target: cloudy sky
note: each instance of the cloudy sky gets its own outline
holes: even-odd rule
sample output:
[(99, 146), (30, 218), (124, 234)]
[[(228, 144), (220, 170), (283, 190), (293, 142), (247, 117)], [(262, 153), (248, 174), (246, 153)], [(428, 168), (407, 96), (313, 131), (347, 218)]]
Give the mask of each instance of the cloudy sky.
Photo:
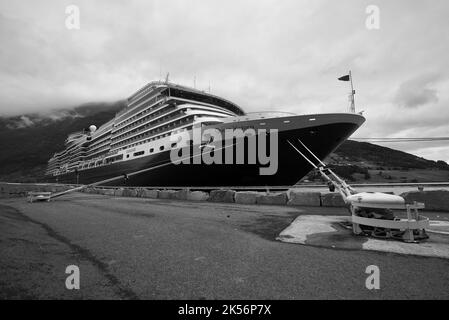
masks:
[[(31, 112), (43, 112), (57, 108), (65, 108), (87, 102), (113, 101), (127, 97), (149, 81), (163, 77), (170, 71), (170, 81), (192, 86), (196, 77), (196, 88), (208, 90), (236, 102), (247, 111), (283, 110), (298, 113), (342, 112), (347, 110), (348, 83), (335, 80), (352, 69), (357, 94), (356, 103), (358, 111), (364, 110), (368, 121), (354, 136), (361, 137), (449, 137), (449, 2), (445, 0), (370, 0), (328, 0), (253, 0), (160, 0), (122, 1), (0, 0), (0, 115), (14, 115)], [(441, 142), (388, 144), (393, 147), (429, 158), (449, 161), (449, 144)], [(67, 5), (76, 5), (80, 12), (80, 29), (67, 29)], [(379, 29), (367, 29), (366, 22), (372, 12), (365, 11), (370, 4), (379, 7)]]

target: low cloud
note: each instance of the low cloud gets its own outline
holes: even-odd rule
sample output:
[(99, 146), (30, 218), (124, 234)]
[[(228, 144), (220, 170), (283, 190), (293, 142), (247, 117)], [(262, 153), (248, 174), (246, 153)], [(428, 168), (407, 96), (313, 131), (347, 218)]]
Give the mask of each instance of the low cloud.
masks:
[(45, 111), (44, 113), (40, 113), (10, 117), (1, 119), (6, 123), (6, 127), (9, 129), (21, 129), (31, 127), (38, 125), (48, 125), (52, 123), (68, 118), (78, 118), (83, 116), (72, 110), (54, 110), (50, 111)]
[(16, 127), (19, 128), (24, 128), (33, 126), (35, 124), (29, 117), (22, 115), (16, 123)]
[(438, 79), (440, 75), (431, 74), (429, 75), (424, 75), (407, 81), (401, 84), (398, 90), (394, 100), (399, 106), (407, 108), (415, 108), (426, 105), (431, 104), (439, 102), (437, 90), (432, 87)]

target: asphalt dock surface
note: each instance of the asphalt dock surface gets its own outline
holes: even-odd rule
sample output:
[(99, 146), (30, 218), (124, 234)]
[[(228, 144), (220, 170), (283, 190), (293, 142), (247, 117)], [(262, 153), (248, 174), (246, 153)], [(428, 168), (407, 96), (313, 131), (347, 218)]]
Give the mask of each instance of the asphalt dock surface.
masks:
[[(279, 242), (274, 239), (300, 214), (347, 214), (344, 208), (307, 208), (264, 206), (133, 198), (117, 198), (99, 195), (76, 193), (48, 202), (28, 203), (22, 198), (0, 200), (0, 299), (268, 299), (449, 299), (449, 260), (369, 251), (332, 249)], [(80, 271), (80, 290), (67, 290), (65, 268), (70, 265), (77, 265)], [(368, 276), (365, 271), (370, 264), (380, 268), (380, 290), (368, 290), (364, 284)]]

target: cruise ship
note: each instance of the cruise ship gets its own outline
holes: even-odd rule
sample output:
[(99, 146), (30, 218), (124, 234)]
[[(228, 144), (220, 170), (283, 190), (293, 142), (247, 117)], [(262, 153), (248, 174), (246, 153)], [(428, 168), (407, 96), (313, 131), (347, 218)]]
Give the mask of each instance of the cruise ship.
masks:
[[(365, 120), (359, 113), (338, 113), (299, 115), (277, 112), (265, 112), (245, 113), (243, 109), (234, 103), (212, 94), (192, 88), (165, 81), (152, 81), (129, 97), (125, 108), (119, 111), (114, 118), (103, 124), (91, 125), (89, 129), (70, 134), (65, 141), (65, 150), (55, 153), (49, 161), (46, 173), (47, 181), (52, 182), (76, 184), (87, 184), (98, 183), (111, 186), (212, 187), (237, 186), (293, 186), (313, 168), (293, 147), (300, 149), (306, 146), (320, 159), (324, 159), (362, 125)], [(276, 169), (266, 174), (261, 174), (261, 169), (268, 164), (258, 159), (249, 162), (250, 137), (253, 133), (258, 142), (262, 138), (261, 131), (267, 144), (273, 143), (269, 136), (276, 133)], [(233, 150), (230, 161), (226, 161), (224, 151), (222, 163), (205, 163), (201, 161), (184, 161), (177, 163), (173, 161), (173, 151), (177, 152), (183, 148), (188, 148), (193, 157), (206, 148), (212, 153), (220, 151), (220, 145)], [(200, 136), (200, 140), (174, 141), (173, 136), (184, 134), (192, 136), (195, 129), (215, 129), (215, 133), (230, 130), (246, 132), (243, 139), (233, 137), (231, 141), (219, 141), (209, 137)], [(243, 162), (236, 161), (237, 153), (243, 150), (245, 154)], [(221, 139), (226, 140), (226, 134)], [(256, 149), (262, 148), (257, 144)]]

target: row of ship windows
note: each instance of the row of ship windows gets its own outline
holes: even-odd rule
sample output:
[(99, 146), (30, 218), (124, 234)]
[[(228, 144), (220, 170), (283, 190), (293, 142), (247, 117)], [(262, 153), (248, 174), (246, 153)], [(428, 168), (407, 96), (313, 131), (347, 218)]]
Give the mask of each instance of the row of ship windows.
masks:
[[(135, 140), (139, 140), (149, 135), (156, 133), (160, 131), (163, 131), (171, 127), (185, 123), (192, 119), (189, 116), (188, 118), (179, 120), (180, 121), (175, 121), (171, 123), (166, 126), (155, 129), (148, 132), (132, 138), (128, 139), (117, 144), (114, 145), (116, 146), (120, 146), (126, 144)], [(101, 149), (107, 146), (110, 143), (105, 141), (106, 143), (97, 144), (95, 147), (91, 149), (89, 153), (93, 151), (98, 149), (97, 153), (100, 149)], [(156, 140), (158, 139), (165, 136), (166, 135), (162, 135), (162, 136), (157, 137), (147, 140), (150, 141)], [(114, 141), (118, 139), (119, 138), (115, 138), (111, 140)], [(143, 128), (149, 127), (149, 125), (147, 125)], [(173, 118), (171, 117), (167, 117), (167, 118)], [(78, 150), (78, 152), (80, 151), (82, 150)], [(83, 149), (85, 149), (84, 146)], [(127, 135), (122, 135), (125, 136)]]
[[(166, 127), (159, 128), (151, 131), (148, 133), (140, 135), (132, 139), (130, 139), (131, 141), (134, 140), (143, 138), (144, 137), (149, 135), (147, 134), (155, 133), (159, 131), (162, 131), (172, 126), (179, 125), (188, 121), (188, 120), (182, 121), (184, 120), (178, 120), (180, 121), (176, 121), (170, 124)], [(105, 141), (105, 143), (99, 144), (98, 144), (93, 148), (89, 151), (91, 152), (98, 149), (99, 150), (103, 148), (108, 146), (110, 143), (110, 141)], [(126, 141), (121, 143), (117, 145), (123, 145), (127, 141), (130, 142), (127, 139)], [(118, 140), (117, 139), (117, 138), (112, 139), (112, 141)], [(147, 125), (143, 128), (149, 127), (149, 125)], [(152, 140), (151, 138), (150, 142)]]
[[(103, 165), (112, 163), (118, 161), (123, 160), (123, 154), (117, 156), (108, 158), (104, 160), (101, 160), (93, 161), (87, 164), (77, 167), (80, 169), (84, 169), (101, 166)], [(141, 156), (145, 154), (144, 150), (133, 153), (133, 157), (136, 157)], [(151, 141), (151, 139), (149, 140), (143, 141), (137, 144), (129, 146), (130, 147)], [(161, 151), (165, 150), (165, 146), (161, 145), (160, 147), (159, 145), (159, 151)], [(160, 139), (160, 138), (168, 136), (170, 134), (165, 134), (154, 139)], [(149, 151), (150, 154), (154, 152), (155, 148), (150, 148)], [(170, 148), (174, 148), (176, 145), (176, 143), (172, 143)], [(130, 158), (130, 154), (126, 154), (126, 158)], [(191, 146), (193, 142), (194, 141), (190, 141)]]
[(85, 146), (80, 146), (82, 147), (76, 148), (70, 147), (66, 149), (65, 150), (55, 154), (55, 156), (62, 156), (70, 154), (72, 154), (86, 148)]
[(127, 122), (131, 122), (128, 124), (123, 126), (123, 124), (119, 125), (120, 129), (114, 132), (116, 133), (120, 133), (130, 129), (131, 128), (137, 125), (157, 116), (173, 109), (175, 108), (171, 107), (173, 108), (162, 108), (162, 109), (147, 116), (137, 121), (134, 121), (143, 115), (149, 113), (163, 105), (163, 102), (161, 102), (157, 105), (152, 107), (145, 110), (134, 116), (128, 120), (125, 121)]
[[(131, 148), (142, 144), (161, 139), (162, 138), (170, 136), (170, 134), (175, 134), (183, 131), (187, 131), (192, 129), (192, 126), (188, 126), (188, 127), (177, 130), (174, 130), (172, 133), (168, 133), (145, 140), (129, 145), (125, 146), (127, 147), (121, 148), (124, 150), (128, 148)], [(239, 128), (244, 131), (248, 129), (255, 129), (255, 127), (253, 126), (243, 126)], [(225, 133), (224, 128), (219, 131), (224, 135)], [(163, 146), (159, 147), (163, 149), (159, 149), (161, 150), (165, 150)], [(262, 126), (266, 123), (261, 123)], [(153, 152), (153, 149), (149, 149), (152, 150), (149, 152)], [(203, 124), (207, 124), (209, 123), (205, 123)]]
[[(169, 115), (162, 117), (153, 123), (149, 122), (145, 125), (139, 127), (124, 134), (114, 137), (112, 140), (113, 143), (137, 132), (158, 124), (162, 122), (166, 122), (172, 119), (176, 118), (176, 116), (182, 115), (185, 113), (182, 111), (178, 111)], [(187, 121), (188, 120), (184, 120), (180, 119), (182, 120), (174, 121), (175, 122), (169, 124), (168, 127), (164, 127), (164, 128), (168, 128), (177, 124), (180, 124)], [(145, 118), (137, 122), (137, 124), (140, 124), (144, 122), (149, 117), (145, 117)], [(156, 132), (160, 131), (165, 129), (155, 129), (156, 131), (154, 132)], [(119, 133), (124, 131), (122, 130), (118, 131), (113, 133)], [(171, 108), (168, 112), (172, 111)]]
[(146, 98), (145, 92), (146, 94), (149, 91), (154, 89), (154, 87), (150, 87), (140, 92), (136, 93), (134, 99), (133, 97), (133, 101), (129, 104), (130, 106), (136, 104), (138, 104), (142, 99)]
[[(190, 117), (184, 120), (180, 120), (172, 123), (167, 126), (162, 127), (148, 132), (124, 141), (115, 145), (116, 146), (120, 146), (126, 144), (135, 140), (139, 140), (153, 133), (155, 133), (159, 131), (167, 129), (171, 126), (175, 126), (176, 124), (180, 124), (188, 122)], [(170, 135), (169, 133), (162, 135), (149, 139), (130, 145), (123, 149), (129, 148), (149, 142), (154, 141), (159, 139)], [(252, 127), (243, 127), (242, 129), (244, 130), (248, 128), (254, 128)], [(291, 121), (287, 120), (283, 122), (287, 123)], [(265, 125), (265, 123), (260, 123), (260, 125)], [(191, 127), (183, 129), (183, 130), (187, 130)], [(95, 149), (89, 151), (91, 151), (97, 149), (96, 147)], [(105, 146), (107, 145), (106, 143)]]
[[(161, 139), (162, 138), (166, 137), (170, 135), (169, 133), (162, 135), (149, 139), (130, 145), (123, 149), (129, 148), (149, 142)], [(162, 146), (158, 149), (162, 150), (160, 151), (164, 150), (164, 146)], [(154, 150), (154, 148), (152, 148), (151, 147), (150, 152), (153, 152)], [(188, 128), (184, 128), (183, 131), (188, 130)], [(138, 155), (134, 154), (132, 155), (136, 156)], [(129, 155), (128, 156), (129, 158)]]
[[(148, 116), (143, 118), (138, 121), (134, 122), (133, 121), (137, 119), (143, 115), (152, 111), (160, 107), (164, 102), (162, 101), (156, 105), (141, 112), (129, 119), (119, 125), (120, 129), (114, 132), (115, 133), (121, 133), (126, 131), (138, 125), (147, 121), (152, 118), (156, 117), (158, 115), (162, 114), (167, 113), (175, 109), (176, 105), (176, 101), (174, 102), (172, 106), (168, 108), (164, 108)], [(131, 123), (129, 124), (123, 127), (123, 124), (127, 124), (125, 123)], [(152, 102), (148, 104), (152, 104), (154, 102)], [(225, 111), (228, 112), (230, 111)]]
[[(114, 132), (114, 134), (118, 134), (124, 132), (129, 129), (143, 123), (156, 116), (162, 114), (167, 113), (173, 110), (175, 108), (172, 108), (174, 107), (163, 110), (161, 110), (153, 114), (141, 119), (140, 120), (133, 123)], [(160, 106), (162, 102), (158, 105), (152, 107), (138, 114), (136, 117), (138, 117), (155, 109)], [(106, 139), (102, 138), (100, 142), (100, 140), (91, 145), (91, 147), (104, 143), (102, 142), (108, 140), (105, 136)], [(169, 117), (164, 117), (160, 119), (159, 119), (156, 123), (169, 119)], [(135, 132), (135, 130), (134, 130), (120, 137), (122, 138), (127, 135), (133, 133), (131, 132)], [(115, 140), (119, 138), (121, 138), (119, 137), (112, 139)], [(146, 125), (144, 128), (148, 127), (150, 125)], [(136, 118), (134, 117), (129, 120)]]
[[(105, 163), (104, 164), (102, 159), (100, 164), (97, 163), (100, 161), (94, 162), (90, 164), (86, 164), (81, 167), (83, 169), (92, 167), (111, 163), (116, 161), (123, 160), (123, 155), (120, 155), (115, 157), (109, 158), (107, 158)], [(162, 138), (167, 137), (171, 134), (169, 133), (165, 133), (167, 134), (162, 135), (146, 140), (127, 146), (122, 149), (131, 148), (151, 141), (158, 140)], [(134, 153), (133, 156), (138, 156), (142, 155), (146, 152), (144, 151), (141, 151)], [(191, 126), (188, 127), (178, 131), (183, 131), (188, 130), (192, 128)], [(159, 149), (161, 151), (165, 150), (165, 146), (160, 146)], [(154, 148), (150, 148), (148, 152), (153, 153), (154, 152)], [(176, 144), (177, 143), (172, 143), (171, 145), (172, 149)], [(127, 157), (128, 159), (130, 155), (128, 153)]]
[[(147, 95), (146, 97), (145, 95), (136, 100), (135, 98), (134, 101), (132, 101), (128, 100), (128, 103), (126, 108), (122, 110), (117, 113), (116, 117), (121, 117), (132, 109), (131, 107), (134, 107), (136, 104), (138, 108), (141, 103), (142, 105), (141, 100), (144, 100), (149, 99)], [(157, 101), (158, 96), (153, 96), (153, 98), (149, 101)]]
[[(128, 148), (130, 148), (146, 143), (153, 141), (158, 140), (162, 138), (170, 136), (171, 133), (166, 133), (146, 140), (140, 141), (136, 143), (132, 144), (122, 148), (122, 150), (124, 150)], [(193, 128), (191, 127), (193, 126), (187, 126), (189, 127), (178, 129), (180, 130), (175, 130), (174, 129), (173, 134), (179, 133), (177, 132), (187, 131)]]
[[(126, 140), (115, 145), (118, 146), (128, 143), (132, 141), (141, 139), (147, 136), (160, 131), (163, 131), (169, 128), (180, 124), (185, 123), (191, 120), (189, 116), (188, 118), (182, 119), (178, 121), (175, 121), (171, 123), (166, 126), (162, 127), (149, 131), (148, 132), (137, 136)], [(139, 131), (150, 127), (150, 123), (146, 124), (148, 125), (143, 126), (139, 129), (136, 128), (136, 129), (126, 133), (126, 134), (116, 137), (112, 139), (112, 143), (114, 144), (114, 142)], [(169, 120), (173, 118), (178, 114), (179, 114), (183, 113), (180, 111), (178, 112), (173, 114), (173, 115), (160, 118), (155, 124)], [(261, 122), (260, 125), (264, 126), (267, 123)], [(285, 119), (284, 123), (289, 123), (290, 121)]]
[[(123, 160), (123, 154), (117, 156), (116, 157), (108, 158), (105, 160), (101, 160), (93, 161), (88, 164), (85, 164), (81, 167), (78, 168), (83, 169), (97, 167), (103, 165), (112, 163), (118, 161)], [(145, 151), (141, 151), (133, 153), (133, 157), (136, 157), (141, 156), (145, 154)], [(165, 150), (165, 145), (164, 147), (163, 145), (159, 147), (159, 151), (161, 151)], [(149, 151), (150, 154), (154, 152), (155, 148), (150, 148)], [(176, 146), (176, 143), (172, 143), (171, 146), (172, 148)], [(126, 158), (130, 158), (130, 154), (126, 154)]]
[[(168, 116), (161, 117), (161, 118), (153, 122), (152, 121), (148, 121), (151, 117), (147, 117), (137, 122), (136, 126), (143, 123), (147, 121), (148, 120), (147, 124), (140, 127), (127, 132), (124, 134), (117, 136), (112, 139), (113, 141), (122, 139), (122, 138), (137, 132), (141, 130), (157, 124), (171, 119), (183, 113), (180, 111)], [(114, 132), (114, 134), (120, 133), (127, 130), (119, 130), (121, 131)]]
[(100, 150), (104, 149), (105, 147), (109, 147), (109, 146), (111, 143), (111, 141), (107, 141), (107, 142), (100, 144), (102, 145), (97, 145), (89, 150), (89, 153), (95, 153), (99, 151)]
[[(120, 133), (125, 131), (131, 127), (143, 123), (154, 116), (171, 111), (174, 108), (171, 108), (164, 112), (161, 110), (150, 116), (144, 118), (138, 121), (130, 126), (128, 126), (113, 133)], [(112, 138), (112, 142), (116, 141), (143, 129), (150, 127), (150, 123), (148, 123), (148, 124), (139, 129), (136, 129), (126, 133), (126, 134), (116, 137)], [(163, 117), (157, 120), (154, 124), (155, 124), (169, 120), (173, 118), (177, 115), (182, 114), (182, 112), (181, 111), (169, 116)], [(90, 147), (97, 147), (93, 149), (99, 148), (100, 144), (101, 144), (101, 148), (102, 147), (108, 144), (107, 139), (102, 140), (104, 141), (98, 141)], [(174, 123), (169, 125), (168, 127), (178, 124), (182, 124), (182, 120), (178, 120), (180, 121), (175, 121)], [(157, 129), (155, 132), (159, 131), (164, 129)]]
[[(135, 157), (140, 156), (145, 154), (145, 151), (141, 151), (133, 153), (133, 157)], [(165, 150), (165, 146), (163, 145), (159, 147), (159, 151), (161, 151)], [(150, 148), (149, 151), (149, 153), (153, 153), (155, 149), (154, 148)], [(171, 149), (172, 148), (176, 146), (176, 143), (172, 143), (171, 145)], [(128, 154), (127, 153), (126, 158), (128, 158), (131, 156)]]
[[(133, 157), (135, 157), (140, 156), (145, 154), (145, 151), (143, 150), (141, 151), (140, 151), (133, 153)], [(162, 144), (159, 148), (159, 151), (161, 151), (165, 150), (165, 146), (163, 145)], [(175, 141), (173, 144), (172, 142), (170, 147), (172, 148), (176, 147), (177, 143)], [(233, 137), (233, 144), (236, 144), (237, 142), (237, 138), (235, 137)], [(154, 148), (150, 148), (149, 151), (150, 154), (154, 152), (155, 149)], [(244, 138), (246, 144), (249, 138), (246, 135)], [(193, 146), (193, 142), (191, 139), (189, 142), (190, 146)], [(130, 158), (130, 154), (128, 154), (127, 153), (126, 158)], [(211, 142), (213, 141), (212, 137), (209, 142)], [(120, 159), (121, 160), (123, 157), (120, 158)], [(248, 128), (250, 128), (249, 126)]]
[[(160, 100), (164, 100), (166, 101), (161, 101), (156, 105), (142, 111), (130, 118), (122, 122), (117, 127), (121, 127), (127, 124), (130, 124), (125, 127), (122, 128), (125, 129), (130, 129), (128, 128), (134, 125), (132, 122), (141, 116), (152, 111), (153, 110), (159, 107), (165, 102), (167, 101), (167, 97), (163, 95), (159, 95), (145, 102), (144, 107), (155, 103)], [(146, 96), (139, 98), (137, 101), (138, 102), (144, 98)], [(136, 103), (136, 101), (133, 101), (129, 106), (130, 106)], [(175, 104), (176, 106), (176, 101)]]
[[(117, 143), (112, 142), (112, 143), (115, 147), (117, 146), (121, 146), (136, 140), (139, 140), (154, 134), (158, 132), (165, 131), (170, 128), (173, 127), (179, 126), (183, 124), (187, 123), (191, 121), (193, 117), (187, 117), (187, 118), (177, 121), (171, 123), (165, 126), (160, 127), (146, 132), (139, 135), (125, 140)], [(156, 138), (149, 139), (149, 141), (156, 140), (160, 138), (161, 137), (154, 137)]]
[[(160, 103), (139, 113), (128, 119), (122, 122), (118, 125), (120, 127), (124, 125), (128, 124), (137, 118), (145, 113), (147, 113), (163, 104), (163, 101), (160, 102)], [(146, 106), (149, 105), (156, 103), (159, 99), (160, 100), (164, 99), (158, 96), (152, 99), (151, 99), (145, 103)]]
[[(100, 143), (100, 141), (91, 146), (90, 154), (94, 150), (98, 149), (103, 148), (109, 145), (111, 141), (104, 140), (104, 142)], [(159, 128), (155, 130), (150, 131), (150, 134), (153, 133), (160, 131), (175, 125), (177, 124), (181, 124), (186, 122), (189, 120), (180, 120), (174, 122), (167, 127)], [(130, 141), (132, 141), (140, 139), (149, 134), (147, 133), (125, 141), (118, 144), (118, 146), (125, 144)], [(117, 137), (111, 140), (115, 141), (121, 137)], [(283, 122), (285, 123), (289, 123), (291, 121), (287, 120)], [(143, 127), (144, 128), (145, 128), (149, 127), (149, 124)], [(259, 125), (265, 125), (264, 121)], [(79, 149), (86, 149), (86, 147), (82, 147)], [(121, 138), (125, 137), (127, 135), (122, 135)], [(316, 119), (310, 119), (310, 121), (311, 121)], [(153, 139), (148, 140), (152, 142)], [(153, 140), (159, 139), (159, 137), (155, 139)], [(78, 152), (82, 150), (77, 150), (77, 152)], [(160, 119), (166, 119), (164, 118), (166, 117), (162, 118)], [(118, 131), (119, 132), (122, 130)]]
[(109, 130), (99, 136), (95, 137), (90, 143), (90, 147), (93, 147), (97, 145), (102, 143), (110, 138), (111, 132), (110, 128)]

